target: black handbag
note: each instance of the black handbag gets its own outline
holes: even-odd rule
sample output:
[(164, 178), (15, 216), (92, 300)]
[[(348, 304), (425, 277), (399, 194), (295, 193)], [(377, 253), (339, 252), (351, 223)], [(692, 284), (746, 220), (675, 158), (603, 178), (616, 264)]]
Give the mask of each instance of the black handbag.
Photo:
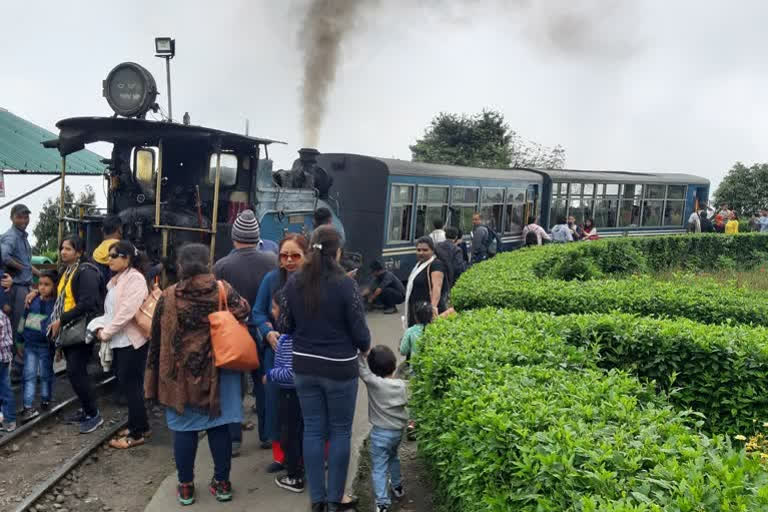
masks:
[(85, 316), (83, 316), (78, 319), (71, 322), (66, 325), (62, 326), (58, 341), (59, 341), (58, 345), (62, 347), (67, 347), (80, 344), (84, 344), (86, 341), (86, 335), (87, 321)]

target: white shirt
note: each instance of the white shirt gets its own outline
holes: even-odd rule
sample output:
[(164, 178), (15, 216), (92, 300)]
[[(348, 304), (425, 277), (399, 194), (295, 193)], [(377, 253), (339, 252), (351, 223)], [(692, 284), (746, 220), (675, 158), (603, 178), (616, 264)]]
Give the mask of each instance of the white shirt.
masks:
[[(114, 315), (115, 307), (116, 287), (112, 287), (108, 292), (105, 301), (104, 307), (105, 311), (104, 316), (104, 325), (110, 324)], [(110, 338), (109, 345), (111, 349), (124, 348), (132, 345), (131, 341), (123, 329)]]
[(432, 239), (435, 244), (442, 242), (446, 240), (446, 235), (444, 230), (442, 229), (436, 229), (429, 235)]

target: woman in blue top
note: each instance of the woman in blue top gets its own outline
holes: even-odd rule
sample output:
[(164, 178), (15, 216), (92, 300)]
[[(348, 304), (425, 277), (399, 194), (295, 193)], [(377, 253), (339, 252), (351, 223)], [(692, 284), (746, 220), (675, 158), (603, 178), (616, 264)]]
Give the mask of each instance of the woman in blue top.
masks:
[[(257, 329), (261, 364), (257, 383), (274, 367), (275, 355), (280, 335), (276, 327), (276, 320), (272, 315), (272, 298), (276, 291), (283, 287), (289, 276), (300, 269), (304, 263), (308, 245), (305, 236), (294, 233), (288, 233), (279, 244), (279, 269), (267, 273), (261, 283), (258, 294), (252, 309), (250, 321)], [(278, 422), (279, 387), (272, 382), (266, 382), (264, 386), (264, 402), (259, 407), (260, 422), (263, 422), (263, 437), (272, 442), (273, 462), (267, 469), (268, 472), (277, 472), (283, 470), (284, 456), (280, 444), (280, 434)]]
[[(313, 512), (333, 512), (350, 508), (342, 502), (350, 455), (350, 442), (358, 385), (358, 352), (368, 352), (370, 345), (370, 333), (366, 323), (364, 305), (355, 281), (346, 275), (339, 263), (341, 252), (341, 237), (333, 226), (323, 225), (314, 231), (307, 260), (301, 271), (289, 279), (283, 290), (285, 298), (281, 308), (279, 325), (293, 337), (293, 366), (295, 383), (304, 422), (303, 453)], [(324, 464), (324, 447), (327, 438), (329, 445), (327, 486)]]

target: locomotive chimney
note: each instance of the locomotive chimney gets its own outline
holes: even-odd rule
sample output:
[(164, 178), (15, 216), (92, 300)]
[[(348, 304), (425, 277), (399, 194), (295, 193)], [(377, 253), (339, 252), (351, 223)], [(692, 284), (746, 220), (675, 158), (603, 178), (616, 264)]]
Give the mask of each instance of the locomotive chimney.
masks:
[(321, 154), (317, 149), (313, 148), (302, 148), (298, 151), (299, 155), (299, 159), (302, 163), (307, 164), (315, 164), (317, 160), (317, 155)]

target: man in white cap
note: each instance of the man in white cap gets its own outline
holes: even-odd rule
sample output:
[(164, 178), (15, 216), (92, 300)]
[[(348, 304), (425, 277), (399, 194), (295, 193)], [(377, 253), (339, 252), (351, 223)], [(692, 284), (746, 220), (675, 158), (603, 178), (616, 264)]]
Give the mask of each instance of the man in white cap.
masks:
[[(260, 230), (258, 221), (252, 210), (244, 210), (237, 217), (232, 227), (231, 236), (234, 249), (230, 254), (216, 262), (213, 268), (216, 278), (224, 280), (231, 284), (238, 293), (248, 301), (250, 305), (254, 305), (263, 277), (269, 272), (277, 268), (278, 264), (276, 253), (265, 249), (260, 236)], [(238, 455), (242, 439), (242, 429), (240, 424), (231, 424), (230, 429), (233, 445), (233, 455)], [(257, 386), (256, 381), (261, 379), (254, 379), (254, 386)], [(257, 394), (259, 389), (254, 389)]]

